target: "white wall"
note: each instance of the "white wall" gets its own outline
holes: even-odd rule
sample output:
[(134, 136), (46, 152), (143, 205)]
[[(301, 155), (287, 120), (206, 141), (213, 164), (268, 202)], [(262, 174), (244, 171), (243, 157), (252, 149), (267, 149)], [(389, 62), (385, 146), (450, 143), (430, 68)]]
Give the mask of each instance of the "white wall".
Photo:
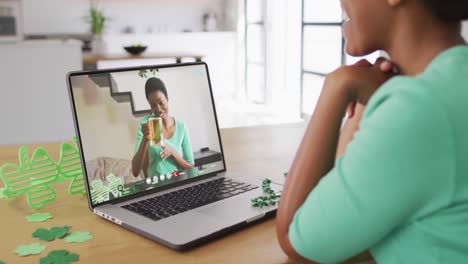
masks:
[[(123, 51), (123, 46), (134, 44), (140, 42), (148, 46), (146, 53), (160, 54), (168, 53), (197, 54), (203, 56), (203, 61), (207, 62), (209, 67), (211, 80), (216, 102), (232, 101), (233, 95), (239, 89), (237, 85), (237, 73), (238, 54), (236, 48), (237, 34), (233, 32), (204, 32), (200, 33), (175, 33), (161, 34), (109, 35), (105, 35), (103, 39), (106, 44), (106, 52), (110, 54), (117, 54)], [(147, 65), (155, 63), (159, 64), (172, 62), (134, 60), (120, 61), (103, 61), (98, 64), (100, 68), (124, 67), (136, 63), (140, 65)]]
[(63, 141), (70, 141), (75, 134), (66, 83), (66, 75), (69, 71), (82, 69), (80, 43), (74, 42), (44, 41), (30, 41), (17, 44), (0, 44), (0, 88), (1, 92), (0, 101), (0, 145), (37, 143)]
[[(86, 160), (90, 160), (103, 156), (125, 159), (129, 160), (133, 157), (139, 119), (131, 115), (131, 108), (129, 103), (117, 103), (110, 95), (108, 88), (96, 88), (95, 84), (87, 77), (78, 77), (74, 82), (74, 94), (83, 146)], [(193, 151), (197, 151), (204, 146), (220, 152), (215, 121), (205, 74), (201, 66), (192, 66), (182, 71), (176, 69), (161, 69), (156, 75), (165, 82), (169, 98), (169, 113), (183, 122), (188, 128)], [(144, 86), (145, 80), (138, 76), (138, 72), (113, 73), (114, 78), (118, 85), (120, 91), (131, 91), (135, 93), (134, 98), (137, 104), (143, 108), (149, 108), (144, 93)], [(85, 101), (85, 88), (92, 92), (94, 87), (96, 95), (95, 101), (90, 103)]]
[[(106, 33), (120, 33), (123, 28), (127, 26), (133, 27), (136, 33), (146, 33), (150, 30), (155, 33), (162, 32), (179, 32), (185, 29), (196, 31), (202, 31), (202, 15), (208, 11), (214, 11), (217, 15), (220, 30), (234, 30), (236, 25), (232, 23), (231, 15), (223, 9), (232, 7), (231, 0), (100, 0), (98, 6), (110, 20), (106, 29)], [(23, 0), (23, 4), (25, 19), (25, 34), (32, 34), (88, 33), (89, 29), (86, 19), (91, 0)]]

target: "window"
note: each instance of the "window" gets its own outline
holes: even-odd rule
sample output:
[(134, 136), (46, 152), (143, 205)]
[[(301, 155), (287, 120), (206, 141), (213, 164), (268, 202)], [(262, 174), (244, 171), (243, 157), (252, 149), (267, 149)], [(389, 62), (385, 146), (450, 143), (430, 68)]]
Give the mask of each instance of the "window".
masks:
[(342, 23), (342, 11), (339, 1), (317, 0), (302, 0), (302, 41), (301, 92), (301, 113), (304, 115), (311, 115), (315, 109), (324, 81), (325, 75), (329, 73), (345, 63), (344, 42), (341, 29)]
[(265, 62), (266, 44), (265, 40), (266, 36), (265, 29), (266, 0), (244, 0), (245, 14), (245, 54), (246, 58), (245, 58), (246, 94), (248, 100), (254, 103), (262, 104), (265, 103), (265, 85), (266, 75)]
[(311, 115), (315, 109), (323, 84), (326, 73), (327, 74), (344, 64), (350, 65), (363, 58), (373, 63), (382, 54), (378, 51), (364, 57), (351, 57), (345, 53), (345, 41), (342, 34), (342, 10), (339, 1), (319, 0), (302, 0), (302, 48), (301, 52), (302, 56), (301, 77), (301, 111), (302, 115)]

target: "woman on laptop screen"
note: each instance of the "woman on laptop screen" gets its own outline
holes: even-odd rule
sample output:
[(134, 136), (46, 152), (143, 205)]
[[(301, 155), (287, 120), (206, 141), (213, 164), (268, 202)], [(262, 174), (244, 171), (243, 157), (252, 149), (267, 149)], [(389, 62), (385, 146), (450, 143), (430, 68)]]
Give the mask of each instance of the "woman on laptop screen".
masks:
[(145, 94), (152, 113), (143, 117), (139, 124), (134, 156), (132, 160), (132, 172), (135, 177), (139, 175), (143, 169), (145, 177), (151, 177), (163, 175), (177, 171), (193, 168), (194, 161), (192, 149), (186, 126), (179, 120), (169, 114), (169, 99), (167, 90), (164, 83), (160, 79), (152, 77), (147, 80), (145, 86)]

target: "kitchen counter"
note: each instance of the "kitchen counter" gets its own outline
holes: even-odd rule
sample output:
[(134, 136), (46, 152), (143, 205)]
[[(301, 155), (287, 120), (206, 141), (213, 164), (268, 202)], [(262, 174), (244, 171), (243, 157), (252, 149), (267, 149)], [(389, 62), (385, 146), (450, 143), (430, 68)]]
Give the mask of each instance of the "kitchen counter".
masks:
[(96, 66), (99, 61), (118, 60), (124, 60), (147, 59), (175, 59), (178, 64), (182, 61), (182, 58), (192, 58), (196, 61), (201, 61), (204, 56), (200, 54), (192, 53), (188, 53), (178, 52), (170, 53), (162, 52), (160, 53), (144, 53), (140, 55), (133, 55), (124, 53), (120, 54), (106, 54), (100, 55), (89, 53), (83, 53), (83, 68), (87, 70), (93, 70), (97, 68)]

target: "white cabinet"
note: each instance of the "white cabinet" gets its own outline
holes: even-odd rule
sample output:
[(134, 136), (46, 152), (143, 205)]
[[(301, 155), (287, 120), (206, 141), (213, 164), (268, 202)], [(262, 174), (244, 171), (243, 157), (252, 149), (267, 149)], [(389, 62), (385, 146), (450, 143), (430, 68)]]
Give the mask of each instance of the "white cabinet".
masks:
[[(108, 55), (125, 53), (123, 46), (140, 43), (148, 46), (146, 54), (194, 54), (203, 55), (202, 60), (208, 64), (213, 91), (216, 102), (232, 101), (235, 93), (239, 90), (240, 85), (239, 80), (238, 64), (239, 54), (237, 48), (237, 32), (199, 32), (197, 33), (178, 33), (156, 34), (114, 35), (109, 34), (103, 36)], [(98, 68), (107, 68), (137, 66), (170, 63), (174, 63), (176, 59), (149, 59), (147, 60), (136, 60), (102, 61), (98, 62)], [(187, 57), (187, 62), (191, 59)]]
[(81, 46), (79, 42), (72, 41), (68, 42), (56, 41), (27, 41), (22, 43), (0, 45), (0, 87), (1, 91), (0, 100), (0, 145), (36, 143), (70, 140), (75, 133), (66, 83), (66, 74), (73, 70), (82, 70)]

